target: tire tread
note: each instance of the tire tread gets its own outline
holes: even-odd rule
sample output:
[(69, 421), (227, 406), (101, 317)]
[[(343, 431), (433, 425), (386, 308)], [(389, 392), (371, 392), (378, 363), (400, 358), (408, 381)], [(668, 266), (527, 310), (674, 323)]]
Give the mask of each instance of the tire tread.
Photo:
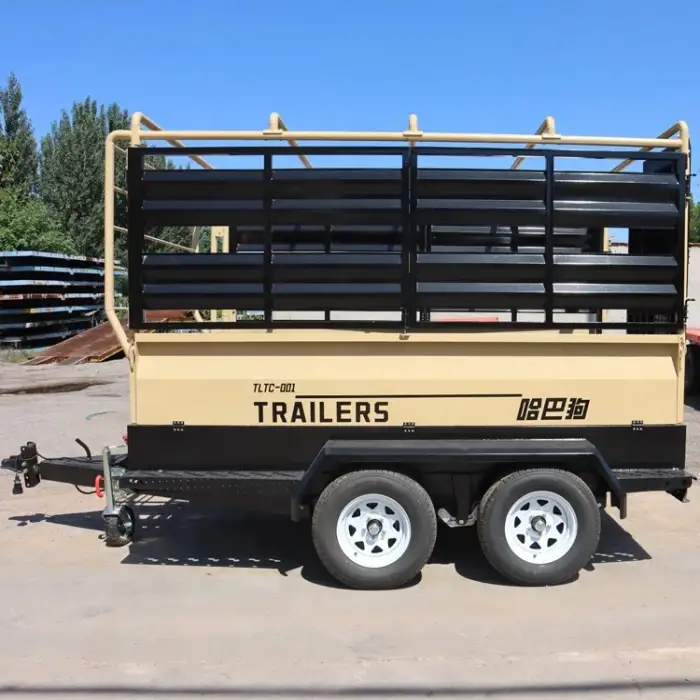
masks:
[[(477, 521), (477, 529), (479, 541), (483, 552), (486, 558), (496, 571), (508, 580), (521, 585), (544, 585), (534, 577), (525, 578), (516, 574), (507, 566), (503, 565), (501, 554), (488, 536), (488, 525), (487, 520), (494, 502), (512, 483), (528, 476), (537, 476), (541, 477), (554, 476), (567, 480), (572, 487), (576, 488), (591, 508), (595, 507), (597, 516), (594, 520), (594, 534), (596, 544), (600, 536), (601, 525), (598, 507), (592, 492), (585, 482), (577, 475), (565, 469), (551, 468), (532, 468), (518, 470), (510, 473), (494, 483), (487, 489), (481, 500)], [(548, 576), (545, 585), (558, 585), (568, 582), (572, 577), (570, 570), (562, 570), (560, 574)]]
[[(413, 479), (399, 472), (383, 469), (366, 469), (349, 472), (337, 478), (326, 487), (318, 499), (312, 515), (312, 535), (316, 551), (322, 564), (331, 575), (345, 585), (352, 588), (379, 589), (387, 589), (398, 588), (415, 578), (431, 556), (437, 534), (437, 518), (432, 500), (423, 487)], [(333, 557), (327, 555), (325, 548), (318, 545), (321, 530), (320, 519), (324, 516), (325, 504), (349, 484), (363, 478), (385, 478), (400, 483), (411, 492), (426, 517), (428, 526), (428, 537), (431, 544), (426, 556), (421, 558), (408, 569), (397, 570), (381, 578), (367, 578), (359, 584), (358, 577), (348, 573)]]

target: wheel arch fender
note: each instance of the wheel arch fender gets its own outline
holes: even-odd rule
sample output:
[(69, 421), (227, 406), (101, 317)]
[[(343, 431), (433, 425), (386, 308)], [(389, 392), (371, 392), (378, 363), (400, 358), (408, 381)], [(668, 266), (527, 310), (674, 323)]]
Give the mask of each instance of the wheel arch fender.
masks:
[(556, 466), (576, 473), (590, 472), (599, 478), (611, 495), (612, 504), (619, 509), (621, 518), (626, 518), (626, 496), (624, 490), (599, 450), (588, 440), (583, 438), (561, 439), (512, 439), (498, 440), (476, 439), (431, 439), (414, 438), (402, 440), (365, 439), (347, 440), (329, 439), (319, 451), (300, 481), (292, 497), (291, 516), (296, 523), (307, 515), (309, 500), (319, 493), (327, 478), (342, 471), (347, 464), (351, 470), (370, 467), (391, 468), (400, 466), (405, 475), (418, 474), (425, 465), (439, 465), (445, 472), (458, 474), (474, 468), (481, 468), (484, 463), (505, 465), (516, 463), (522, 468), (529, 466)]

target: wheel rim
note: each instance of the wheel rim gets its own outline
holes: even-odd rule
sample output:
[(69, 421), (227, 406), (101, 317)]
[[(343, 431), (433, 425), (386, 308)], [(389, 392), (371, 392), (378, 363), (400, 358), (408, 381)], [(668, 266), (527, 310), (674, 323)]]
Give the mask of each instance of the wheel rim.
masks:
[(411, 537), (411, 524), (406, 510), (395, 500), (382, 494), (367, 494), (354, 499), (344, 507), (338, 519), (336, 532), (338, 541), (342, 551), (350, 560), (365, 568), (379, 568), (388, 566), (400, 559), (408, 548)]
[(512, 552), (521, 559), (529, 563), (540, 564), (550, 564), (560, 559), (567, 554), (575, 542), (578, 532), (578, 522), (572, 505), (562, 496), (548, 491), (537, 491), (529, 493), (517, 500), (509, 510), (505, 521), (505, 532), (506, 540)]
[(133, 534), (135, 529), (134, 514), (127, 509), (124, 509), (118, 522), (120, 534), (124, 537), (131, 537)]

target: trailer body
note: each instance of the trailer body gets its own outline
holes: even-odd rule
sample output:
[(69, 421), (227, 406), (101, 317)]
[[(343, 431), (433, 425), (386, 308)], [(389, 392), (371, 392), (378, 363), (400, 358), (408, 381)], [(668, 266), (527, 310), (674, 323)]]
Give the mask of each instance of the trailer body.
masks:
[[(537, 136), (422, 133), (413, 119), (405, 134), (284, 132), (275, 116), (263, 139), (290, 142), (288, 146), (182, 146), (176, 138), (253, 140), (253, 133), (147, 132), (171, 147), (143, 147), (143, 132), (117, 132), (107, 143), (108, 190), (112, 186), (113, 141), (128, 137), (129, 338), (118, 323), (113, 324), (131, 366), (131, 411), (127, 457), (38, 463), (32, 447), (5, 464), (24, 473), (27, 486), (41, 476), (83, 484), (101, 470), (106, 482), (128, 492), (215, 502), (312, 519), (316, 549), (331, 573), (349, 585), (374, 588), (400, 585), (418, 572), (431, 553), (438, 519), (452, 527), (477, 524), (486, 556), (503, 575), (522, 583), (553, 583), (568, 579), (590, 558), (599, 534), (599, 508), (613, 503), (625, 517), (629, 492), (659, 490), (684, 500), (693, 478), (685, 468), (684, 386), (689, 142), (684, 124), (656, 139), (562, 137), (548, 121)], [(154, 228), (185, 225), (197, 228), (192, 248), (163, 253)], [(112, 501), (105, 512), (111, 541), (129, 542), (136, 517)], [(303, 139), (357, 142), (408, 141), (399, 145), (304, 146), (301, 168), (287, 166)], [(153, 169), (148, 158), (177, 153), (196, 159), (201, 169)], [(106, 285), (112, 284), (114, 212), (111, 190), (106, 198)], [(628, 255), (609, 253), (606, 234), (610, 227), (628, 229)], [(200, 227), (212, 227), (212, 250), (198, 252)], [(148, 312), (178, 310), (166, 324), (148, 321)], [(214, 169), (204, 157), (244, 162)], [(308, 166), (323, 158), (333, 159), (331, 167)]]

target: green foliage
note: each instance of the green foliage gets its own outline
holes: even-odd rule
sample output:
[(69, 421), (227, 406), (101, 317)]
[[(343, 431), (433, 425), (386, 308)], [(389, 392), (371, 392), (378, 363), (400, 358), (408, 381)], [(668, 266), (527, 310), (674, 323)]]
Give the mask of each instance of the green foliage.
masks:
[[(61, 228), (69, 232), (79, 253), (90, 256), (102, 256), (104, 252), (104, 160), (105, 140), (110, 131), (129, 128), (129, 113), (114, 103), (105, 108), (89, 98), (81, 103), (74, 103), (70, 114), (64, 111), (60, 120), (52, 125), (51, 133), (43, 139), (41, 149), (39, 189), (42, 198), (58, 220)], [(186, 246), (190, 245), (191, 229), (186, 227), (165, 227), (152, 231), (154, 236)], [(126, 157), (121, 151), (115, 150), (115, 185), (126, 190)], [(127, 228), (126, 198), (118, 192), (115, 196), (115, 222), (117, 226)], [(125, 234), (116, 231), (115, 236), (115, 257), (126, 266), (127, 262)], [(148, 157), (145, 162), (158, 169), (175, 167), (161, 157)], [(173, 250), (168, 247), (150, 242), (146, 250)]]
[[(19, 80), (11, 73), (4, 88), (0, 88), (0, 249), (30, 249), (98, 256), (104, 255), (104, 148), (109, 131), (129, 128), (130, 114), (115, 103), (105, 107), (89, 97), (73, 104), (69, 112), (64, 110), (58, 121), (53, 123), (49, 134), (42, 139), (39, 153), (31, 123), (22, 105), (23, 96)], [(187, 247), (191, 245), (192, 229), (188, 227), (162, 227), (150, 232), (155, 236)], [(700, 243), (700, 203), (690, 202), (689, 240)], [(115, 185), (126, 190), (126, 159), (125, 154), (115, 151)], [(126, 197), (115, 193), (115, 224), (127, 228)], [(116, 261), (127, 266), (126, 241), (123, 234), (115, 232)], [(200, 250), (209, 251), (211, 229), (203, 226), (200, 233)], [(162, 157), (149, 157), (146, 162), (158, 169), (176, 167)], [(152, 251), (172, 251), (172, 247), (148, 241), (146, 249)]]
[[(30, 120), (22, 106), (22, 90), (15, 75), (11, 74), (4, 89), (0, 89), (0, 249), (32, 249), (100, 257), (104, 254), (104, 158), (105, 140), (110, 131), (129, 128), (130, 114), (115, 103), (104, 107), (89, 97), (73, 104), (69, 111), (64, 110), (47, 135), (42, 139), (39, 153)], [(192, 229), (187, 227), (163, 227), (149, 232), (155, 236), (187, 247), (191, 245)], [(115, 149), (115, 185), (126, 190), (126, 156)], [(123, 194), (115, 193), (115, 225), (127, 229), (127, 202)], [(127, 264), (125, 234), (115, 231), (115, 258), (123, 265)], [(162, 157), (147, 157), (146, 162), (158, 169), (176, 167)], [(208, 250), (210, 231), (205, 227), (201, 232), (200, 249)], [(171, 247), (149, 241), (145, 248), (152, 251), (173, 251)]]
[(210, 251), (211, 243), (211, 227), (202, 227), (200, 233), (199, 247), (199, 251), (204, 252)]
[(696, 203), (691, 200), (689, 210), (689, 240), (692, 242), (700, 242), (700, 203)]
[(0, 191), (0, 250), (35, 250), (71, 254), (75, 252), (72, 240), (63, 232), (42, 201), (34, 196), (28, 196), (19, 188), (2, 187)]
[[(115, 104), (104, 107), (90, 97), (81, 102), (73, 103), (70, 114), (63, 110), (60, 120), (52, 125), (50, 133), (42, 139), (40, 162), (39, 193), (63, 230), (69, 232), (78, 254), (90, 256), (102, 256), (104, 251), (103, 235), (104, 227), (104, 146), (107, 135), (111, 130), (128, 128), (128, 113)], [(116, 200), (116, 224), (126, 226), (126, 203), (122, 197)], [(125, 188), (125, 169), (122, 155), (116, 171), (116, 185)], [(117, 252), (119, 258), (122, 246), (118, 244)]]
[(15, 187), (28, 194), (33, 191), (36, 183), (38, 158), (36, 141), (34, 137), (31, 123), (22, 105), (22, 91), (15, 74), (10, 74), (6, 87), (0, 90), (0, 188)]

